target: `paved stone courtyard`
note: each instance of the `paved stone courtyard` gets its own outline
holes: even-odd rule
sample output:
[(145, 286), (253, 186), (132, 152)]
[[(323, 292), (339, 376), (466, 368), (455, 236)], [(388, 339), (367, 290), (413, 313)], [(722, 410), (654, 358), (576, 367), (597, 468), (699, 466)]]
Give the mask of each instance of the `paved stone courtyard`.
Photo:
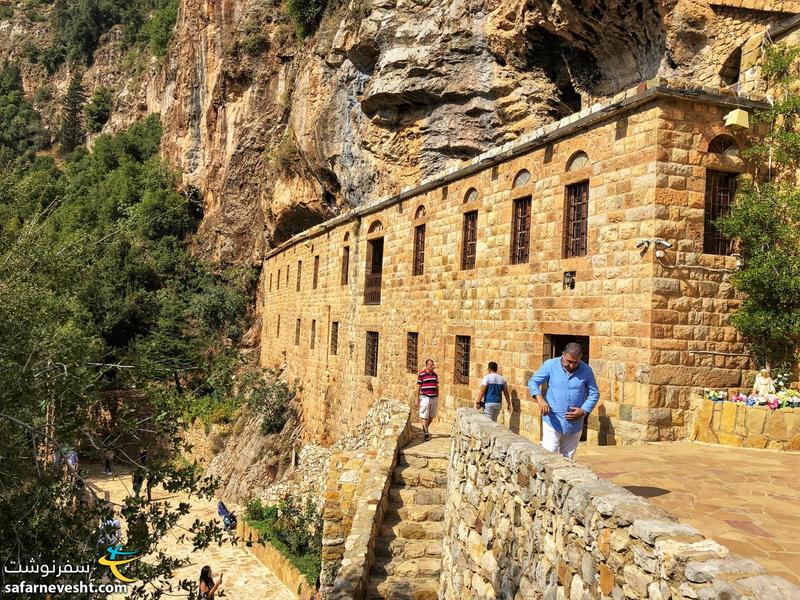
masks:
[[(180, 519), (177, 529), (170, 532), (162, 539), (161, 549), (173, 556), (190, 558), (189, 565), (176, 571), (173, 580), (173, 585), (184, 579), (197, 580), (202, 565), (211, 565), (216, 576), (224, 572), (223, 584), (220, 589), (224, 591), (224, 597), (233, 600), (291, 600), (296, 598), (271, 571), (250, 554), (243, 544), (236, 546), (226, 543), (221, 546), (212, 543), (206, 550), (194, 552), (190, 541), (179, 542), (177, 538), (189, 528), (196, 518), (204, 521), (219, 520), (216, 510), (216, 500), (200, 499), (179, 494), (168, 494), (158, 487), (153, 490), (153, 500), (167, 499), (174, 504), (184, 500), (191, 503), (190, 513)], [(130, 474), (126, 471), (123, 475), (108, 477), (102, 474), (100, 466), (90, 465), (89, 485), (110, 492), (112, 503), (119, 503), (132, 491)], [(166, 597), (186, 597), (185, 593), (173, 592)]]
[(800, 584), (800, 454), (773, 451), (732, 448), (694, 443), (677, 442), (673, 443), (654, 443), (644, 446), (602, 447), (580, 446), (576, 460), (590, 466), (598, 475), (649, 499), (654, 504), (678, 516), (681, 522), (690, 524), (735, 552), (757, 561), (773, 574), (781, 576), (796, 584)]

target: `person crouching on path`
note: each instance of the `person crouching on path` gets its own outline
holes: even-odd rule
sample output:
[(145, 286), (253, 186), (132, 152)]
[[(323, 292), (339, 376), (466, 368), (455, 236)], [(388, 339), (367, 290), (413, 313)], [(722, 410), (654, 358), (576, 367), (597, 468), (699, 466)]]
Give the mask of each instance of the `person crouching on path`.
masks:
[(501, 400), (501, 396), (505, 397), (509, 411), (513, 410), (508, 390), (506, 379), (497, 373), (498, 367), (496, 362), (489, 362), (488, 367), (489, 373), (482, 378), (480, 392), (476, 404), (476, 408), (483, 408), (483, 414), (496, 422), (502, 406)]
[(434, 361), (428, 358), (425, 362), (425, 369), (419, 372), (417, 382), (419, 387), (419, 391), (415, 405), (419, 410), (419, 415), (422, 420), (424, 440), (430, 440), (429, 426), (433, 419), (436, 415), (438, 406), (438, 376), (434, 370)]
[[(599, 399), (599, 392), (593, 371), (589, 365), (581, 361), (582, 349), (578, 343), (572, 342), (566, 346), (562, 356), (545, 361), (540, 368), (529, 380), (529, 389), (532, 397), (538, 402), (542, 415), (542, 447), (552, 452), (557, 452), (568, 458), (573, 458), (578, 446), (583, 428), (584, 419), (593, 410)], [(547, 399), (542, 394), (540, 386), (547, 382)]]

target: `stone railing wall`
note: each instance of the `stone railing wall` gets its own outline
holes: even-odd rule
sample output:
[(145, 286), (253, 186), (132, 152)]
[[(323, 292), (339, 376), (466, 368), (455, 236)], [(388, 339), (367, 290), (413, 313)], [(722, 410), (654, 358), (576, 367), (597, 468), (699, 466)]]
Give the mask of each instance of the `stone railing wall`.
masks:
[(383, 516), (388, 503), (388, 494), (399, 448), (408, 441), (410, 407), (402, 402), (383, 399), (372, 407), (363, 427), (340, 442), (332, 453), (327, 477), (323, 518), (323, 549), (321, 581), (325, 598), (344, 600), (363, 597), (371, 564), (373, 547), (383, 521)]
[(698, 396), (694, 401), (695, 407), (691, 439), (697, 441), (738, 447), (775, 449), (789, 451), (800, 451), (800, 408), (788, 408), (772, 410), (765, 406), (754, 406), (750, 407), (740, 403), (728, 402), (713, 402)]
[(301, 600), (313, 600), (315, 593), (314, 586), (310, 584), (305, 576), (282, 554), (267, 541), (261, 541), (259, 532), (248, 525), (243, 519), (239, 519), (237, 526), (237, 535), (246, 542), (252, 542), (249, 550), (258, 560), (272, 571), (285, 586)]
[(460, 409), (454, 427), (448, 483), (440, 599), (472, 598), (477, 600), (490, 598), (537, 599), (637, 599), (664, 600), (671, 598), (719, 599), (723, 598), (788, 600), (800, 594), (800, 589), (783, 579), (768, 575), (758, 563), (733, 555), (724, 547), (624, 489), (600, 479), (586, 467), (549, 452), (469, 409)]

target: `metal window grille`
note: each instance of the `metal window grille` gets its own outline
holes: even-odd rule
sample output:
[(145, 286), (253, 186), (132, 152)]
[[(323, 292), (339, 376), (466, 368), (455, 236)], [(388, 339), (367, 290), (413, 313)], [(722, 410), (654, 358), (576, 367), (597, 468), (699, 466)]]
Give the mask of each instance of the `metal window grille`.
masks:
[(379, 336), (378, 332), (374, 332), (368, 331), (366, 335), (365, 369), (365, 375), (370, 376), (377, 376), (378, 350), (379, 340)]
[(338, 351), (338, 340), (339, 326), (339, 322), (332, 322), (331, 327), (330, 350), (330, 354), (337, 355)]
[(587, 255), (588, 231), (588, 215), (589, 181), (584, 181), (566, 186), (566, 214), (564, 252), (565, 258)]
[(295, 342), (295, 346), (299, 345), (300, 341), (301, 325), (301, 319), (297, 319), (296, 321)]
[(314, 349), (315, 348), (316, 326), (316, 320), (312, 320), (311, 326), (310, 339), (310, 349)]
[(461, 270), (475, 269), (476, 259), (477, 229), (477, 221), (478, 211), (472, 211), (464, 214), (463, 223)]
[(344, 246), (343, 250), (341, 270), (341, 285), (347, 285), (349, 281), (349, 246)]
[(425, 234), (425, 224), (415, 227), (414, 234), (413, 265), (413, 276), (423, 275), (424, 269)]
[(364, 304), (375, 305), (380, 304), (381, 298), (383, 246), (383, 238), (368, 241), (369, 242), (365, 283), (365, 291)]
[(468, 384), (470, 371), (470, 354), (471, 338), (468, 336), (456, 336), (455, 357), (454, 384)]
[(736, 174), (708, 170), (706, 178), (704, 229), (703, 252), (708, 254), (725, 255), (730, 255), (732, 248), (731, 240), (727, 239), (720, 231), (715, 223), (716, 220), (728, 214), (734, 199), (736, 190)]
[(318, 255), (314, 257), (313, 280), (312, 285), (313, 289), (317, 289), (318, 285), (319, 267), (320, 257)]
[(408, 372), (413, 373), (417, 373), (418, 357), (418, 332), (407, 332), (407, 353), (406, 357), (407, 363), (406, 367)]
[(296, 287), (296, 291), (300, 291), (301, 287), (302, 261), (298, 261), (297, 268)]
[(527, 263), (529, 259), (530, 247), (531, 207), (531, 197), (514, 200), (512, 231), (511, 263), (516, 264)]

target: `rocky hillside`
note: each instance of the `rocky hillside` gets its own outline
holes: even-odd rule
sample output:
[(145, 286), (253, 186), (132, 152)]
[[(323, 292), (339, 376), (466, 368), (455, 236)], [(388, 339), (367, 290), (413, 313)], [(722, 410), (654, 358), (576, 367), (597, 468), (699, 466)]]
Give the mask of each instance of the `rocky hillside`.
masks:
[[(452, 163), (513, 139), (521, 133), (658, 74), (689, 76), (705, 83), (719, 84), (719, 70), (740, 40), (789, 14), (726, 6), (742, 2), (695, 0), (372, 0), (330, 1), (314, 33), (299, 42), (284, 6), (276, 0), (179, 0), (176, 27), (164, 58), (125, 50), (119, 25), (104, 35), (82, 80), (87, 96), (101, 84), (113, 91), (113, 111), (104, 131), (120, 130), (149, 112), (161, 112), (164, 129), (163, 153), (181, 171), (184, 183), (200, 190), (206, 204), (198, 251), (225, 263), (257, 261), (266, 248), (350, 206), (399, 189)], [(71, 77), (66, 63), (52, 74), (26, 60), (26, 47), (46, 45), (51, 36), (48, 4), (0, 2), (0, 60), (18, 60), (23, 68), (26, 92), (50, 123), (58, 122), (58, 106)]]

